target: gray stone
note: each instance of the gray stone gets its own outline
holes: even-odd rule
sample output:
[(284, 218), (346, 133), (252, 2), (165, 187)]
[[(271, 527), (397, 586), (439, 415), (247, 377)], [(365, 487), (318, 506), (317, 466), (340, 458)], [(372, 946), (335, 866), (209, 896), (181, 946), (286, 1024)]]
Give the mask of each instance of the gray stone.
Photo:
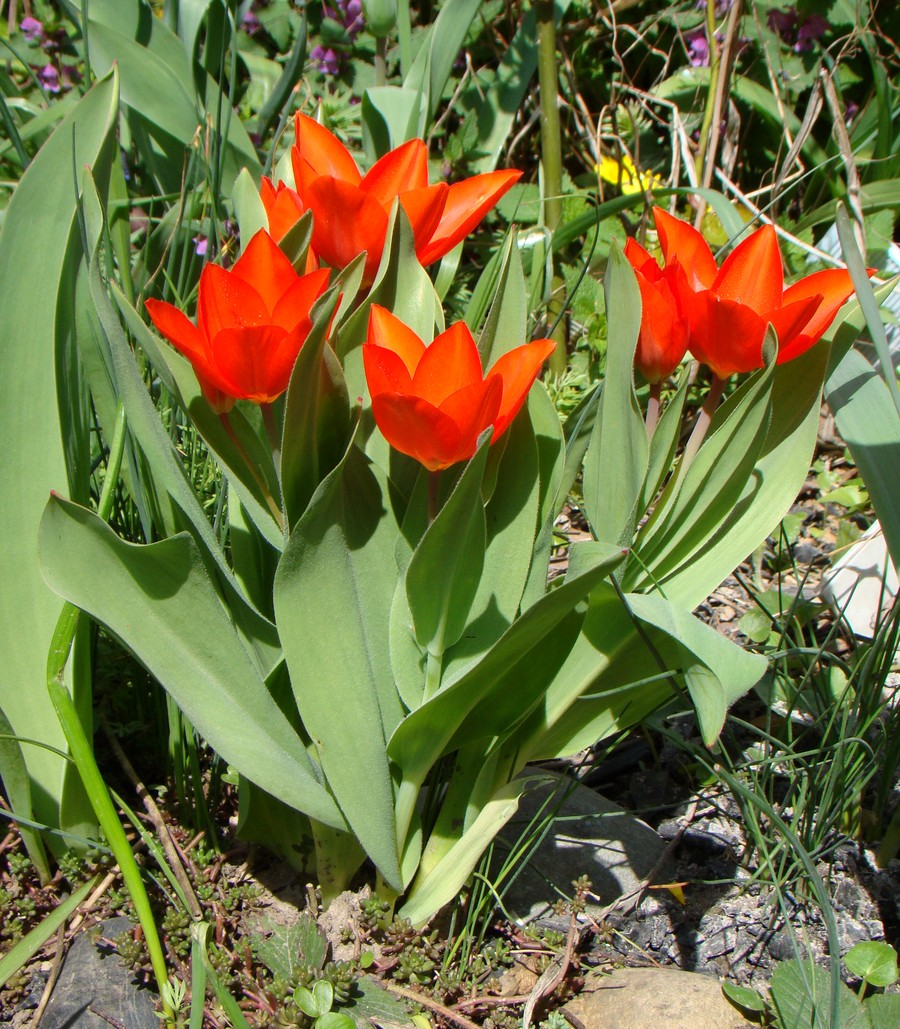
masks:
[[(553, 823), (535, 853), (504, 896), (504, 905), (510, 914), (522, 920), (554, 921), (550, 906), (563, 896), (572, 896), (572, 882), (586, 874), (602, 907), (637, 889), (665, 852), (666, 844), (650, 827), (587, 787), (560, 776), (557, 785), (544, 786), (523, 796), (516, 816), (508, 825), (504, 835), (511, 840), (525, 830), (554, 792), (541, 817), (553, 817)], [(600, 906), (588, 906), (589, 913), (598, 914)]]
[(710, 976), (664, 968), (626, 968), (595, 978), (586, 989), (562, 1008), (563, 1012), (571, 1015), (587, 1029), (669, 1029), (741, 1029), (750, 1025), (723, 995), (718, 981)]
[[(78, 935), (70, 946), (48, 1004), (40, 1023), (41, 1029), (110, 1029), (110, 1025), (120, 1025), (128, 1029), (159, 1029), (160, 1022), (156, 1015), (153, 995), (146, 990), (139, 989), (133, 981), (132, 973), (115, 954), (104, 954), (95, 944), (94, 929)], [(118, 917), (105, 921), (100, 928), (103, 938), (113, 939), (132, 928), (128, 918)]]

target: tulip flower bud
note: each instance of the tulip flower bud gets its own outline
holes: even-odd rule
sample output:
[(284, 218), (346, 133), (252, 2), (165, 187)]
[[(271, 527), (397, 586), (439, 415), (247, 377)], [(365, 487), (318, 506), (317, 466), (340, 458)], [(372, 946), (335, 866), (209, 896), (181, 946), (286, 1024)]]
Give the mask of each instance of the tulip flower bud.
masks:
[(390, 33), (396, 24), (397, 12), (396, 0), (361, 0), (368, 30), (377, 38), (384, 38)]

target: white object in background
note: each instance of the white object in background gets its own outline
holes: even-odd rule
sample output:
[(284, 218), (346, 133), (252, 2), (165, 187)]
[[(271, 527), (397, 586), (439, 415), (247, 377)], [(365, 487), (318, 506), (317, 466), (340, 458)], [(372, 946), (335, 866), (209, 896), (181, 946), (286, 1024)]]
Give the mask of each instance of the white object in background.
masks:
[(897, 571), (890, 560), (885, 538), (877, 520), (835, 565), (820, 587), (820, 594), (839, 609), (855, 635), (872, 639), (880, 621), (888, 612), (900, 589)]

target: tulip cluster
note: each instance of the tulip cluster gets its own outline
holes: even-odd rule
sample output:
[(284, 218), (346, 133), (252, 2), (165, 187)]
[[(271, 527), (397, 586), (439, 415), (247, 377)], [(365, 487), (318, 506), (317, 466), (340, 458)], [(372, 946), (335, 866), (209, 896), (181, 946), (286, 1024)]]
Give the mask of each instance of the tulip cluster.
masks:
[(652, 384), (666, 378), (689, 352), (721, 379), (763, 367), (763, 343), (768, 324), (773, 326), (779, 341), (778, 364), (795, 358), (817, 343), (853, 290), (850, 274), (841, 268), (811, 274), (785, 289), (782, 262), (774, 227), (766, 225), (754, 232), (731, 252), (720, 268), (702, 235), (687, 223), (655, 207), (655, 221), (664, 260), (663, 267), (639, 244), (630, 238), (624, 251), (637, 276), (644, 308), (635, 365)]
[[(414, 138), (387, 153), (363, 176), (348, 150), (331, 132), (306, 116), (297, 113), (292, 161), (296, 189), (264, 177), (259, 194), (268, 219), (268, 232), (260, 229), (230, 271), (207, 263), (200, 276), (196, 325), (172, 304), (148, 299), (146, 307), (155, 326), (192, 364), (205, 399), (219, 414), (226, 415), (238, 398), (268, 405), (286, 391), (297, 356), (312, 326), (311, 307), (328, 287), (329, 271), (319, 261), (339, 270), (364, 253), (363, 287), (371, 285), (384, 250), (391, 210), (397, 200), (411, 223), (419, 262), (426, 265), (439, 259), (464, 239), (522, 174), (516, 170), (481, 174), (459, 183), (429, 185), (425, 142)], [(389, 443), (435, 472), (473, 456), (481, 432), (493, 428), (492, 442), (500, 438), (515, 416), (554, 345), (549, 339), (523, 345), (502, 356), (485, 377), (478, 350), (467, 326), (459, 322), (440, 334), (429, 347), (392, 313), (373, 304), (364, 361), (376, 422)], [(313, 233), (303, 276), (298, 274), (278, 245), (308, 210), (313, 213)]]

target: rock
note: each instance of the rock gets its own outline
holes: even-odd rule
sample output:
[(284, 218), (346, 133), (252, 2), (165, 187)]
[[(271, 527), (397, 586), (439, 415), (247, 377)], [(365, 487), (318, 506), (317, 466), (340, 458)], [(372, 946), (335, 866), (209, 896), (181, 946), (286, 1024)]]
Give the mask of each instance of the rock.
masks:
[(595, 979), (590, 986), (563, 1007), (563, 1013), (573, 1016), (587, 1029), (661, 1029), (738, 1029), (750, 1025), (723, 995), (718, 981), (710, 976), (664, 968), (625, 968)]
[[(149, 991), (137, 988), (131, 972), (116, 954), (104, 954), (95, 943), (95, 930), (79, 933), (70, 946), (48, 1004), (41, 1019), (41, 1029), (110, 1029), (110, 1025), (121, 1025), (131, 1029), (159, 1029), (160, 1022), (156, 1015), (154, 997)], [(100, 927), (101, 935), (107, 939), (114, 939), (132, 928), (130, 921), (122, 916), (106, 920)]]
[[(550, 906), (563, 895), (572, 896), (572, 881), (586, 874), (603, 906), (637, 889), (665, 852), (665, 843), (650, 827), (587, 787), (559, 776), (556, 796), (551, 799), (544, 813), (546, 817), (554, 812), (554, 823), (530, 860), (504, 896), (504, 908), (516, 917), (528, 921), (537, 919), (567, 927), (568, 918), (554, 919)], [(554, 786), (545, 786), (524, 795), (516, 816), (507, 826), (506, 837), (512, 839), (525, 830), (553, 792)], [(595, 915), (601, 908), (589, 905), (588, 912)]]

